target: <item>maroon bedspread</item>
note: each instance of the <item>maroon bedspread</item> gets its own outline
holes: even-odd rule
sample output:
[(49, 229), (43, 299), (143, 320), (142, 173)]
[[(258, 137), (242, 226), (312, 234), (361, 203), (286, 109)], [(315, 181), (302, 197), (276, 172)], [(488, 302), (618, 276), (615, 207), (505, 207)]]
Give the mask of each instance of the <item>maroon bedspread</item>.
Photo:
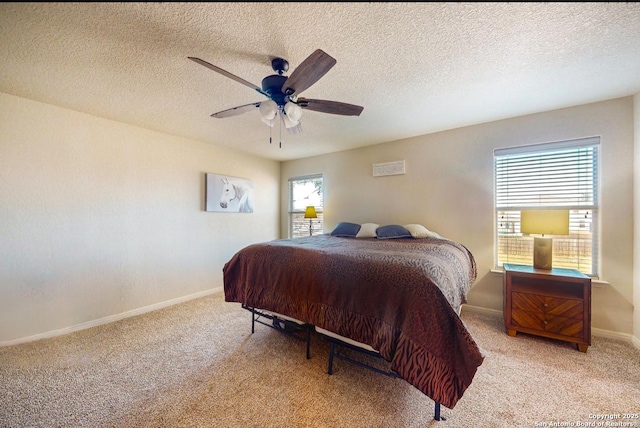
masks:
[(372, 346), (391, 364), (391, 369), (432, 399), (452, 409), (470, 384), (484, 357), (457, 313), (477, 275), (475, 260), (467, 248), (450, 240), (429, 238), (413, 239), (339, 238), (327, 234), (313, 237), (278, 240), (250, 245), (237, 252), (223, 268), (225, 300), (280, 313)]

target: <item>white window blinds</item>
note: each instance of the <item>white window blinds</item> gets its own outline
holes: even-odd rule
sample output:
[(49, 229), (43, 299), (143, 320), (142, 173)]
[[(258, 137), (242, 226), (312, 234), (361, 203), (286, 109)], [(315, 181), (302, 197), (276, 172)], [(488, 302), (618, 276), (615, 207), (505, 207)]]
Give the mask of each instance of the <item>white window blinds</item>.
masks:
[(575, 268), (588, 275), (597, 276), (598, 210), (598, 173), (599, 137), (496, 150), (494, 154), (495, 174), (496, 242), (496, 261), (498, 266), (508, 263), (533, 264), (533, 238), (522, 234), (520, 230), (520, 211), (527, 208), (568, 209), (570, 213), (570, 234), (566, 236), (555, 236), (553, 242), (553, 267)]

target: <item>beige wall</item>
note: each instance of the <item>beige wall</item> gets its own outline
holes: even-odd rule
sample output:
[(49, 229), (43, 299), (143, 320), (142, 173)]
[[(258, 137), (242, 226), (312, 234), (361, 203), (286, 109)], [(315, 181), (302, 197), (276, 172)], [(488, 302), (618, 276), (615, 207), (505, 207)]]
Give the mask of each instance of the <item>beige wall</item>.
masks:
[[(325, 219), (327, 232), (339, 221), (398, 223), (418, 222), (469, 247), (477, 259), (480, 274), (469, 298), (471, 305), (501, 311), (502, 301), (501, 275), (490, 272), (493, 262), (493, 152), (496, 148), (598, 135), (602, 137), (602, 270), (602, 279), (609, 284), (595, 284), (593, 292), (593, 328), (640, 337), (640, 312), (632, 309), (640, 306), (640, 279), (633, 280), (633, 245), (640, 247), (640, 237), (634, 237), (633, 212), (634, 121), (640, 123), (640, 101), (631, 97), (490, 123), (358, 149), (280, 164), (228, 150), (147, 130), (0, 93), (0, 309), (0, 345), (14, 343), (222, 287), (222, 266), (237, 250), (250, 243), (287, 236), (287, 179), (294, 176), (323, 172), (325, 179)], [(204, 213), (204, 172), (211, 172), (253, 179), (256, 190), (255, 214)], [(406, 159), (406, 175), (372, 178), (372, 163)], [(640, 222), (640, 197), (636, 196), (636, 219)], [(640, 171), (639, 149), (635, 155), (636, 171)], [(635, 131), (636, 148), (640, 140), (638, 126)], [(635, 257), (635, 266), (640, 267), (640, 256)]]
[(634, 172), (634, 223), (635, 227), (634, 232), (634, 293), (633, 297), (634, 309), (634, 341), (636, 346), (640, 347), (640, 93), (634, 97), (634, 115), (635, 131)]
[[(250, 243), (278, 238), (279, 234), (279, 163), (155, 132), (0, 93), (0, 283), (0, 344), (8, 344), (103, 319), (145, 307), (222, 287), (222, 266), (237, 250)], [(204, 176), (208, 172), (253, 179), (255, 191), (255, 212), (251, 214), (204, 212)]]
[[(494, 264), (493, 149), (593, 136), (601, 136), (601, 278), (609, 284), (595, 284), (593, 291), (593, 328), (628, 335), (632, 333), (633, 265), (633, 99), (627, 97), (619, 99), (467, 127), (343, 152), (282, 163), (281, 194), (286, 195), (288, 178), (313, 173), (323, 173), (325, 186), (325, 232), (329, 232), (340, 221), (392, 224), (420, 223), (444, 236), (462, 243), (472, 251), (478, 264), (478, 279), (469, 296), (469, 305), (502, 311), (502, 275), (490, 272)], [(406, 160), (406, 175), (372, 178), (372, 163)], [(287, 218), (282, 216), (281, 233), (287, 234)], [(282, 198), (280, 209), (284, 214), (287, 209), (286, 198)]]

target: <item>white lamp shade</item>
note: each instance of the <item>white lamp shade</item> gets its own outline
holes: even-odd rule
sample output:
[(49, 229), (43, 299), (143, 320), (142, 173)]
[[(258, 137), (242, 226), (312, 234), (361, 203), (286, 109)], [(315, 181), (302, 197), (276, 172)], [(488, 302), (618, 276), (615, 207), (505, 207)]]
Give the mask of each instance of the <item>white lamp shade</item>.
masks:
[(275, 123), (275, 119), (266, 119), (263, 117), (261, 117), (261, 121), (267, 125), (267, 126), (272, 127), (273, 127)]
[(297, 123), (300, 119), (302, 115), (302, 108), (298, 105), (296, 104), (291, 102), (287, 102), (284, 107), (284, 110), (286, 115), (292, 122), (296, 122)]
[(299, 124), (299, 121), (292, 121), (286, 114), (282, 114), (282, 119), (284, 124), (287, 129), (289, 128), (293, 128)]
[(260, 114), (263, 119), (269, 121), (275, 118), (278, 111), (278, 107), (276, 103), (272, 100), (268, 100), (261, 103), (259, 109)]

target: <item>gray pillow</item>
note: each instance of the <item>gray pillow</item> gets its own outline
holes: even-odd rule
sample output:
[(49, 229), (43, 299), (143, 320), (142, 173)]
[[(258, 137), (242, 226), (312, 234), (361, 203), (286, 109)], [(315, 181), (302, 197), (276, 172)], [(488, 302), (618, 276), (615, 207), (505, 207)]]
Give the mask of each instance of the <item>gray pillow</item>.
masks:
[(399, 225), (387, 225), (376, 228), (376, 234), (377, 238), (382, 239), (407, 238), (413, 238), (411, 232), (404, 227)]
[(331, 236), (344, 237), (355, 237), (359, 231), (361, 227), (359, 224), (357, 224), (346, 222), (340, 222), (334, 229), (331, 233)]

